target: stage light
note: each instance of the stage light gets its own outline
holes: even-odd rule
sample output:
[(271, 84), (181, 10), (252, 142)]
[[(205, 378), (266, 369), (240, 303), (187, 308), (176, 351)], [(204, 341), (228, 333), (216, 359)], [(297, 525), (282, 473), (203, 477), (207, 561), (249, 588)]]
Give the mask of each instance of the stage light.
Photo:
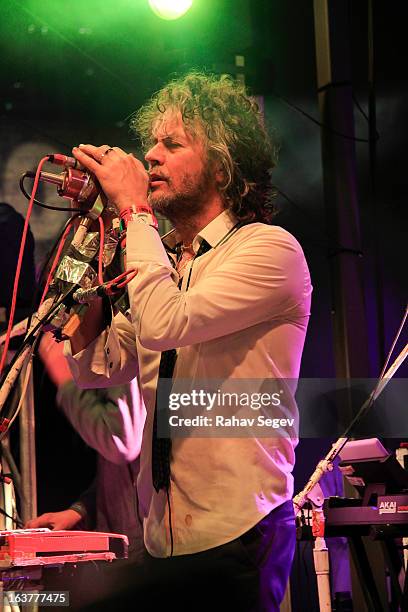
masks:
[(173, 20), (177, 19), (186, 13), (192, 4), (193, 0), (149, 0), (149, 4), (154, 13), (159, 17), (166, 20)]

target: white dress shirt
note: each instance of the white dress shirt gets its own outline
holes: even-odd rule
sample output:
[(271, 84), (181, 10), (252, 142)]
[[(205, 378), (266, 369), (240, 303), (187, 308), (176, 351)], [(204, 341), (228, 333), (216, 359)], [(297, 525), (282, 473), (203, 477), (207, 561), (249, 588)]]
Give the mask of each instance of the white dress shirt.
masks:
[[(127, 265), (139, 271), (128, 288), (131, 307), (131, 322), (118, 313), (110, 327), (85, 349), (73, 357), (67, 352), (73, 374), (79, 385), (90, 387), (122, 384), (137, 375), (147, 412), (143, 437), (138, 490), (140, 508), (144, 521), (145, 545), (153, 557), (169, 556), (173, 537), (173, 554), (189, 554), (221, 545), (243, 534), (273, 509), (292, 497), (295, 438), (285, 436), (226, 438), (173, 438), (169, 499), (171, 508), (171, 533), (170, 537), (168, 500), (165, 491), (154, 492), (151, 475), (151, 450), (156, 388), (161, 351), (176, 347), (178, 354), (174, 378), (195, 381), (207, 379), (258, 379), (260, 386), (266, 378), (297, 380), (310, 310), (311, 286), (309, 273), (301, 247), (292, 235), (279, 227), (258, 223), (237, 227), (237, 220), (225, 210), (194, 238), (193, 247), (196, 253), (202, 240), (206, 240), (211, 249), (186, 265), (181, 290), (177, 287), (178, 277), (155, 229), (136, 221), (130, 221), (127, 231)], [(166, 238), (174, 241), (174, 232)]]

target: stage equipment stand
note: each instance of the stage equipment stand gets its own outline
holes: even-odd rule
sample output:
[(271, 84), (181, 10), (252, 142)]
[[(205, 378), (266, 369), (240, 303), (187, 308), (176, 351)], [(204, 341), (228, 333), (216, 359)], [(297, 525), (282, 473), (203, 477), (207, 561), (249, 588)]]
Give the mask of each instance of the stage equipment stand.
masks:
[[(24, 401), (19, 416), (20, 446), (20, 472), (23, 492), (23, 496), (20, 501), (21, 505), (21, 518), (24, 523), (37, 516), (37, 487), (36, 464), (35, 427), (35, 417), (34, 394), (33, 374), (32, 370), (29, 375), (28, 386), (26, 392)], [(31, 365), (26, 363), (23, 368), (20, 378), (20, 389), (22, 388), (28, 367), (31, 370)]]
[[(306, 502), (311, 502), (313, 510), (313, 534), (316, 538), (314, 550), (314, 559), (318, 585), (320, 611), (330, 612), (332, 610), (331, 603), (329, 575), (329, 566), (326, 546), (324, 540), (324, 517), (322, 508), (324, 497), (319, 483), (323, 475), (333, 469), (334, 461), (349, 439), (354, 428), (369, 411), (376, 400), (393, 377), (398, 369), (408, 356), (408, 343), (404, 348), (386, 372), (382, 372), (374, 389), (355, 417), (342, 435), (332, 446), (329, 452), (319, 463), (302, 491), (294, 497), (293, 502), (296, 516), (298, 516)], [(373, 606), (373, 610), (381, 610), (381, 604)], [(408, 309), (402, 322), (404, 323), (407, 317)], [(361, 554), (365, 553), (361, 549)]]
[[(314, 0), (314, 16), (318, 99), (322, 126), (321, 133), (322, 167), (327, 230), (329, 245), (329, 267), (331, 290), (331, 304), (335, 371), (336, 377), (341, 379), (364, 378), (371, 376), (365, 303), (364, 273), (357, 182), (353, 97), (351, 78), (351, 38), (349, 14), (349, 4), (343, 0)], [(347, 423), (353, 419), (351, 392), (342, 404), (337, 406), (337, 411)]]
[[(333, 340), (336, 376), (343, 379), (368, 377), (370, 372), (363, 278), (363, 265), (357, 187), (355, 141), (351, 75), (349, 17), (349, 5), (343, 0), (314, 0), (314, 10), (318, 97), (322, 126), (321, 133), (322, 162), (325, 208), (330, 248), (329, 252), (332, 299)], [(352, 418), (351, 405), (343, 408), (343, 415), (349, 422)]]
[[(24, 393), (25, 379), (29, 370), (24, 400), (19, 415), (19, 433), (20, 465), (18, 477), (20, 490), (20, 516), (23, 523), (37, 516), (37, 489), (36, 466), (35, 427), (35, 412), (33, 374), (31, 369), (32, 357), (30, 359), (26, 359), (22, 367), (18, 384), (19, 395)], [(5, 599), (4, 604), (5, 612), (21, 612), (21, 608), (15, 605), (10, 607)], [(27, 612), (38, 612), (38, 605), (33, 603), (24, 607)], [(3, 600), (3, 582), (0, 578), (0, 607)], [(6, 509), (11, 516), (14, 515), (9, 499)], [(9, 469), (5, 456), (3, 457), (3, 468)], [(14, 523), (4, 528), (11, 530), (16, 528)], [(8, 437), (2, 441), (3, 447), (8, 445)], [(14, 353), (10, 352), (8, 356), (8, 362)], [(37, 592), (34, 588), (31, 592)]]

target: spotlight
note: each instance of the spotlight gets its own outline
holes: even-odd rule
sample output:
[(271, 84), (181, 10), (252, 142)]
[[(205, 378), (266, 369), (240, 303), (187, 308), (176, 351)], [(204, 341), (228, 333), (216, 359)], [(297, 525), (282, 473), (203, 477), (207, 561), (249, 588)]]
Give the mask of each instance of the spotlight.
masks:
[(173, 20), (177, 19), (183, 15), (188, 11), (192, 4), (193, 0), (149, 0), (150, 7), (157, 16), (163, 19), (168, 20)]

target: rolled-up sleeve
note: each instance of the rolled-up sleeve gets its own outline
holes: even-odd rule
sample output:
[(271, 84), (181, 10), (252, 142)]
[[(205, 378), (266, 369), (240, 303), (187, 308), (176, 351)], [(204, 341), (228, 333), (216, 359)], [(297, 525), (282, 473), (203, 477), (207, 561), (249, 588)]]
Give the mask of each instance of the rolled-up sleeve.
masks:
[(64, 352), (74, 379), (80, 388), (97, 388), (120, 385), (130, 382), (138, 373), (138, 365), (134, 329), (123, 314), (119, 313), (113, 319), (111, 326), (107, 328), (83, 350), (73, 355), (69, 341), (65, 342)]

